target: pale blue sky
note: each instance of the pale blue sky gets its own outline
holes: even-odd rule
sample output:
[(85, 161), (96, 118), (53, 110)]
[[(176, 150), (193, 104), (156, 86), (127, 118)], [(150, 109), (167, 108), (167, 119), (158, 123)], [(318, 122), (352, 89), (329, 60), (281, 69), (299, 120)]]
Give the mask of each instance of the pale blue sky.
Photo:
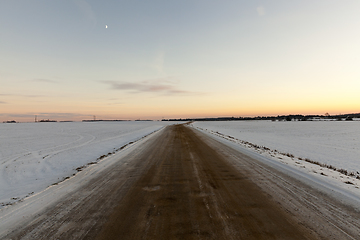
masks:
[(229, 115), (234, 116), (299, 113), (322, 113), (359, 112), (360, 106), (360, 44), (360, 1), (334, 1), (330, 0), (308, 1), (175, 1), (89, 1), (82, 0), (64, 1), (9, 1), (1, 0), (0, 8), (0, 120), (8, 120), (16, 117), (19, 121), (36, 114), (51, 118), (69, 118), (77, 120), (95, 115), (105, 118), (158, 118)]

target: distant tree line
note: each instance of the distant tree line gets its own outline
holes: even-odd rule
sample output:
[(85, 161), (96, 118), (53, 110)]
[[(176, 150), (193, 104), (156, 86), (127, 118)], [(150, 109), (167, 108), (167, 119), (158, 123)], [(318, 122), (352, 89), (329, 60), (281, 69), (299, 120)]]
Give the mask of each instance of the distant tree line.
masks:
[(227, 117), (205, 118), (191, 118), (165, 119), (161, 120), (164, 121), (233, 121), (254, 120), (261, 120), (284, 121), (309, 121), (319, 119), (342, 120), (346, 120), (350, 121), (354, 118), (360, 118), (360, 113), (344, 114), (334, 115), (330, 115), (327, 113), (324, 115), (302, 115), (298, 114), (294, 115), (288, 115), (268, 116), (246, 117)]
[(105, 120), (101, 119), (97, 119), (95, 120), (82, 120), (82, 122), (110, 122), (125, 121), (131, 121), (129, 120), (107, 120), (103, 119)]

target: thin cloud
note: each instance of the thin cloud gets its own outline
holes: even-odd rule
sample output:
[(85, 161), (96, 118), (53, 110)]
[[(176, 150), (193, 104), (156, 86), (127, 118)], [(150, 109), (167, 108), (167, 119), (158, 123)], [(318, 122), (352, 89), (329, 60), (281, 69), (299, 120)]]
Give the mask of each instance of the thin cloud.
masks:
[(87, 114), (69, 113), (50, 113), (42, 112), (44, 113), (40, 113), (34, 114), (41, 118), (66, 118), (83, 117), (87, 117), (91, 116)]
[(172, 94), (194, 94), (194, 92), (187, 91), (179, 89), (177, 87), (165, 80), (155, 80), (153, 81), (146, 81), (135, 83), (127, 82), (105, 81), (101, 81), (104, 83), (110, 85), (110, 88), (116, 90), (125, 90), (135, 93), (147, 92), (151, 93)]
[(149, 80), (145, 80), (141, 82), (143, 83), (152, 83), (167, 84), (174, 85), (179, 83), (180, 82), (177, 78), (170, 76), (162, 78), (157, 78)]
[(0, 92), (0, 96), (8, 96), (6, 97), (11, 96), (9, 97), (13, 96), (17, 97), (32, 98), (36, 98), (47, 97), (49, 96), (43, 95), (35, 95), (19, 94), (1, 94)]
[(46, 97), (48, 96), (42, 95), (29, 95), (17, 94), (12, 95), (15, 96), (27, 98), (39, 98)]
[(42, 112), (44, 113), (38, 113), (35, 112), (31, 113), (26, 113), (20, 114), (22, 113), (17, 114), (11, 113), (0, 113), (0, 116), (3, 116), (13, 118), (34, 118), (35, 114), (39, 120), (42, 119), (55, 119), (53, 120), (60, 119), (68, 118), (85, 117), (91, 117), (91, 115), (87, 114), (69, 113), (48, 113)]
[(258, 6), (260, 7), (256, 7), (258, 8), (256, 9), (259, 16), (264, 16), (265, 14), (265, 10), (263, 6)]
[(17, 118), (33, 117), (35, 115), (29, 114), (20, 114), (4, 113), (0, 113), (0, 116), (4, 117)]
[(116, 105), (122, 105), (125, 103), (121, 102), (116, 102), (112, 103), (108, 103), (107, 105), (111, 106)]
[(0, 100), (0, 104), (7, 104), (7, 102), (1, 101)]
[(53, 80), (47, 79), (34, 79), (31, 81), (37, 82), (52, 83), (58, 83), (58, 82)]

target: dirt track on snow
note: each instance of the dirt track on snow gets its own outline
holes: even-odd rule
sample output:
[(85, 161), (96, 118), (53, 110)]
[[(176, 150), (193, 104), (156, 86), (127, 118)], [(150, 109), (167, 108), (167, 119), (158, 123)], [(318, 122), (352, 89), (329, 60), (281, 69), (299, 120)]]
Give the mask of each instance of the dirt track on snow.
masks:
[(182, 125), (169, 126), (139, 146), (127, 156), (126, 163), (115, 164), (100, 176), (91, 180), (79, 190), (70, 194), (35, 218), (6, 237), (6, 239), (360, 239), (359, 213), (350, 208), (283, 174), (260, 163), (253, 159), (218, 142), (189, 127)]

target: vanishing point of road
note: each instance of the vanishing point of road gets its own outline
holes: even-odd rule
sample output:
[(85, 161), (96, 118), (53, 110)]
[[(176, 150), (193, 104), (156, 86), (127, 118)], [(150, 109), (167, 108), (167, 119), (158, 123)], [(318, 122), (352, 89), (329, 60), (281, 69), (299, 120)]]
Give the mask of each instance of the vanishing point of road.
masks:
[(75, 191), (70, 193), (23, 225), (8, 234), (5, 239), (360, 239), (359, 212), (346, 206), (291, 177), (268, 166), (207, 136), (199, 131), (185, 125), (175, 125), (167, 127), (145, 140), (125, 156), (126, 160), (113, 165)]

